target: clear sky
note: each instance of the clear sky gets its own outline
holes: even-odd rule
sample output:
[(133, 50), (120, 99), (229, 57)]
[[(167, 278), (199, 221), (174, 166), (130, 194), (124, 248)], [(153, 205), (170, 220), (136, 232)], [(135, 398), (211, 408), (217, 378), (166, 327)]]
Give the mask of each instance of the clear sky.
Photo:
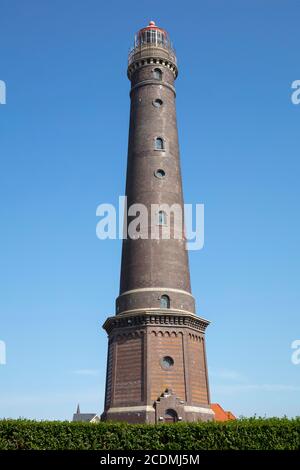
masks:
[(96, 208), (99, 203), (117, 203), (119, 195), (124, 194), (129, 112), (129, 82), (126, 76), (127, 54), (135, 32), (151, 19), (169, 31), (177, 51), (179, 74), (177, 81), (177, 108), (185, 202), (205, 204), (205, 245), (203, 250), (190, 252), (192, 288), (197, 301), (197, 313), (212, 321), (207, 331), (207, 348), (212, 402), (218, 402), (238, 415), (299, 415), (300, 367), (291, 363), (291, 341), (300, 339), (299, 252), (299, 169), (300, 107), (291, 103), (291, 83), (300, 78), (299, 59), (299, 29), (300, 3), (296, 0), (204, 0), (177, 2), (172, 1), (26, 0), (0, 0), (0, 77), (7, 85), (7, 105), (0, 105), (0, 251), (0, 339), (7, 344), (7, 365), (0, 365), (0, 417), (30, 417), (40, 419), (70, 419), (79, 401), (84, 412), (103, 412), (107, 339), (101, 326), (108, 315), (114, 314), (114, 301), (118, 293), (121, 241), (101, 241), (96, 238)]

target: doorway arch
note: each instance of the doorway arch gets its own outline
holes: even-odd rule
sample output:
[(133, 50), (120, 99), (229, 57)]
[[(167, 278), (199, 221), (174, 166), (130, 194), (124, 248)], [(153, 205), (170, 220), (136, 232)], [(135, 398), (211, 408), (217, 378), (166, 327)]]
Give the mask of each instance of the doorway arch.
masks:
[(176, 411), (172, 409), (167, 409), (165, 412), (164, 418), (164, 422), (169, 423), (173, 423), (178, 421), (178, 416)]

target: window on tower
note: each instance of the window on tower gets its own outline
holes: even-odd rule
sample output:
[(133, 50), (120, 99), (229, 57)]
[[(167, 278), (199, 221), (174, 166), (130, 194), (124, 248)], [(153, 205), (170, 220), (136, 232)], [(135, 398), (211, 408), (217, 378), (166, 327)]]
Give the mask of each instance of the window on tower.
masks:
[(160, 299), (160, 308), (165, 309), (169, 309), (170, 307), (170, 300), (169, 296), (165, 295), (162, 295)]
[(162, 367), (165, 369), (169, 369), (169, 368), (173, 367), (174, 363), (174, 359), (173, 358), (169, 356), (166, 356), (162, 358), (160, 362)]
[(156, 67), (153, 71), (153, 75), (156, 80), (162, 80), (162, 73), (161, 69), (157, 68)]
[(164, 148), (164, 141), (161, 137), (157, 137), (155, 140), (155, 149), (158, 150), (163, 150)]
[(166, 212), (163, 211), (159, 211), (158, 216), (158, 225), (167, 225), (167, 216)]
[(154, 176), (157, 178), (162, 179), (165, 177), (165, 171), (163, 169), (159, 169), (154, 172)]
[(158, 108), (162, 106), (163, 105), (163, 101), (160, 99), (156, 99), (152, 101), (153, 105), (153, 106)]

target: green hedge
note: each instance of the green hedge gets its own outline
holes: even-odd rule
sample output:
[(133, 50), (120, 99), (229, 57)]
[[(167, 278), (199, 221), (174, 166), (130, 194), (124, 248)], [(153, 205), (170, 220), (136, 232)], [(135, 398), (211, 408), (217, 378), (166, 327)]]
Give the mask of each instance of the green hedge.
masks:
[(281, 418), (264, 419), (253, 418), (237, 420), (225, 423), (185, 423), (150, 425), (131, 425), (120, 423), (102, 423), (96, 424), (60, 422), (39, 422), (24, 420), (0, 420), (0, 450), (19, 449), (36, 449), (45, 450), (74, 449), (121, 450), (194, 450), (233, 449), (237, 450), (256, 449), (266, 450), (277, 449), (295, 449), (300, 450), (300, 418), (293, 419)]

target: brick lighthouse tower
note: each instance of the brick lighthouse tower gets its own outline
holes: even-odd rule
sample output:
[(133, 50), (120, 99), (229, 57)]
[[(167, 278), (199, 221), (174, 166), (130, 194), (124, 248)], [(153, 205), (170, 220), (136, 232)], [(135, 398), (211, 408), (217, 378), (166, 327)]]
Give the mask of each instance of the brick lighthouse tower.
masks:
[[(108, 318), (103, 326), (109, 337), (107, 364), (105, 407), (102, 419), (142, 423), (212, 420), (214, 415), (210, 407), (209, 391), (205, 347), (205, 330), (209, 322), (195, 314), (195, 302), (191, 292), (188, 258), (184, 231), (178, 217), (167, 207), (175, 207), (183, 213), (183, 200), (175, 103), (176, 94), (174, 84), (178, 73), (176, 56), (167, 32), (151, 21), (148, 26), (140, 30), (135, 36), (134, 46), (129, 55), (127, 75), (131, 83), (130, 97), (131, 101), (126, 192), (128, 209), (134, 204), (143, 204), (148, 211), (148, 227), (141, 229), (140, 236), (135, 238), (128, 236), (123, 241), (120, 290), (116, 303), (116, 315)], [(130, 224), (132, 217), (128, 217), (125, 228)], [(152, 235), (151, 229), (156, 229), (156, 237)], [(168, 229), (170, 236), (163, 236)], [(153, 207), (157, 208), (153, 217)]]

